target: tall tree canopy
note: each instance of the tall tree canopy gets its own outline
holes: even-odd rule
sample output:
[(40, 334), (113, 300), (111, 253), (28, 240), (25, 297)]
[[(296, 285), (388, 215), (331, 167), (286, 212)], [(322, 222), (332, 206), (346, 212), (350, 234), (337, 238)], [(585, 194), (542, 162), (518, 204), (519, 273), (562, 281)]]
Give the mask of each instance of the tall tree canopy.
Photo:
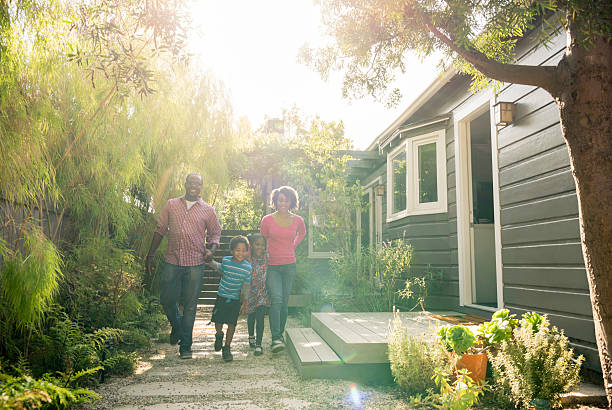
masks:
[[(335, 69), (345, 70), (344, 95), (371, 94), (377, 96), (387, 93), (396, 98), (397, 90), (389, 92), (388, 87), (398, 71), (407, 72), (406, 56), (410, 50), (424, 56), (438, 49), (449, 55), (460, 70), (473, 76), (475, 86), (483, 87), (491, 80), (541, 87), (550, 93), (558, 105), (562, 129), (569, 153), (578, 196), (582, 245), (592, 302), (596, 336), (609, 403), (612, 407), (612, 140), (612, 2), (604, 0), (536, 0), (527, 2), (512, 0), (443, 0), (320, 0), (324, 21), (335, 41), (334, 45), (317, 50), (303, 49), (303, 58), (324, 75)], [(515, 64), (513, 52), (520, 39), (533, 30), (538, 30), (544, 43), (554, 29), (564, 29), (568, 35), (566, 53), (556, 66), (532, 66)]]

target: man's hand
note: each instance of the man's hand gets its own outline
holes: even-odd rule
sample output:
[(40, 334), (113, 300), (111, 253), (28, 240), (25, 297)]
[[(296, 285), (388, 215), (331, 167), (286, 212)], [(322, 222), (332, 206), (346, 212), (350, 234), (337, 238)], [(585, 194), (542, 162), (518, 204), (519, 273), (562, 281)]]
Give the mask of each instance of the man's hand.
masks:
[(213, 252), (211, 250), (207, 249), (206, 250), (204, 254), (204, 260), (205, 262), (209, 262), (212, 261), (213, 256)]
[(152, 277), (154, 260), (154, 255), (147, 255), (145, 262), (145, 270), (148, 277)]

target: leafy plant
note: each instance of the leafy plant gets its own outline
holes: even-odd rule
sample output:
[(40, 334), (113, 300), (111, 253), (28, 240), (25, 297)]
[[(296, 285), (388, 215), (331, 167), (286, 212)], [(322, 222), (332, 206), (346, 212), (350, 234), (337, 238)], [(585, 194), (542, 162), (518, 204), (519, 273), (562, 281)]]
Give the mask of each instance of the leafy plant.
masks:
[(437, 368), (450, 373), (453, 368), (443, 345), (437, 340), (428, 340), (423, 336), (409, 336), (402, 324), (400, 317), (396, 314), (392, 324), (389, 339), (388, 350), (391, 370), (395, 381), (403, 391), (409, 394), (423, 393), (436, 387), (434, 380)]
[(106, 374), (113, 375), (125, 376), (133, 374), (136, 369), (136, 365), (138, 361), (139, 357), (136, 353), (132, 352), (133, 353), (119, 353), (115, 354), (107, 359), (103, 361), (102, 365)]
[(0, 273), (2, 298), (1, 303), (5, 305), (8, 316), (5, 320), (9, 320), (20, 330), (33, 328), (39, 326), (45, 311), (51, 303), (54, 295), (58, 288), (58, 282), (61, 277), (61, 256), (52, 242), (48, 240), (38, 228), (33, 226), (29, 228), (25, 235), (24, 255), (18, 252), (4, 260), (2, 269)]
[(532, 324), (528, 319), (513, 331), (513, 341), (503, 341), (498, 352), (490, 357), (494, 373), (494, 384), (495, 390), (502, 399), (509, 400), (517, 406), (528, 406), (533, 399), (542, 399), (550, 401), (554, 405), (558, 405), (560, 401), (560, 394), (569, 390), (579, 383), (580, 379), (579, 372), (583, 357), (574, 358), (573, 351), (569, 346), (569, 339), (555, 327), (550, 328), (548, 320), (544, 316), (535, 333)]
[(480, 398), (488, 388), (487, 383), (480, 384), (473, 381), (468, 375), (468, 371), (464, 369), (459, 370), (456, 378), (452, 382), (450, 376), (451, 372), (446, 372), (439, 368), (435, 370), (434, 380), (439, 389), (439, 393), (434, 393), (431, 391), (425, 395), (418, 394), (410, 398), (409, 404), (415, 408), (432, 408), (455, 410), (465, 410), (470, 408), (479, 402)]
[(453, 352), (459, 355), (466, 353), (473, 345), (476, 339), (472, 331), (464, 325), (456, 325), (454, 326), (442, 326), (437, 330), (437, 335), (448, 351)]
[(82, 376), (96, 372), (102, 368), (94, 368), (74, 375), (70, 378), (62, 377), (62, 379), (58, 379), (47, 374), (41, 379), (36, 379), (26, 374), (19, 372), (16, 376), (0, 373), (0, 408), (16, 408), (20, 409), (33, 408), (39, 408), (45, 406), (49, 406), (55, 408), (67, 408), (73, 405), (86, 402), (93, 402), (101, 397), (93, 391), (79, 387), (75, 387), (75, 382)]
[(409, 274), (409, 269), (412, 258), (412, 247), (401, 239), (397, 239), (383, 244), (379, 249), (371, 248), (363, 249), (359, 252), (342, 252), (331, 259), (331, 267), (338, 280), (340, 291), (351, 296), (355, 301), (355, 305), (366, 311), (392, 311), (400, 296), (398, 292), (405, 283), (405, 280)]
[(478, 328), (478, 335), (482, 337), (487, 345), (497, 345), (506, 340), (509, 340), (512, 336), (512, 332), (518, 325), (518, 320), (515, 319), (515, 315), (511, 314), (508, 309), (501, 309), (494, 313), (491, 320), (482, 324)]
[(528, 328), (530, 327), (534, 333), (538, 332), (541, 326), (546, 325), (546, 321), (545, 317), (535, 312), (528, 312), (523, 315), (520, 323), (522, 327)]
[(407, 301), (410, 301), (415, 304), (407, 310), (411, 311), (414, 310), (418, 305), (424, 312), (426, 299), (435, 283), (442, 278), (441, 272), (434, 271), (429, 266), (426, 271), (412, 274), (405, 280), (404, 288), (399, 290), (398, 293), (401, 298)]

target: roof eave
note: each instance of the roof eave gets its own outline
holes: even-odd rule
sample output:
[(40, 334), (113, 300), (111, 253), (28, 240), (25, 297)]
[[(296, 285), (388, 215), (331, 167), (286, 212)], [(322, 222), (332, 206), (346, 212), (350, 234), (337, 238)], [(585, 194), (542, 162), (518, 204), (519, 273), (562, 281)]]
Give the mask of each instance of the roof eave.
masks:
[(444, 72), (433, 81), (408, 107), (395, 121), (380, 134), (373, 141), (365, 150), (373, 150), (384, 137), (392, 133), (420, 108), (447, 83), (459, 72), (453, 67)]

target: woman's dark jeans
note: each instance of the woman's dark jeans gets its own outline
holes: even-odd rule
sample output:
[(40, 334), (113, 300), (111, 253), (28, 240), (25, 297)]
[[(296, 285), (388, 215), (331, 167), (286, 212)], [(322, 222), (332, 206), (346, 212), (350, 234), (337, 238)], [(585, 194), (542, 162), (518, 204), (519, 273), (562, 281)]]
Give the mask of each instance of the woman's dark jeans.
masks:
[[(160, 301), (167, 317), (174, 330), (177, 331), (180, 338), (180, 351), (190, 350), (192, 343), (192, 333), (196, 314), (197, 302), (200, 293), (205, 265), (189, 266), (180, 266), (167, 263), (163, 263), (161, 278)], [(183, 315), (179, 315), (178, 305), (179, 301), (183, 307)]]
[(284, 333), (288, 312), (288, 302), (293, 283), (296, 273), (296, 263), (282, 265), (269, 265), (267, 272), (266, 285), (270, 298), (270, 307), (269, 318), (272, 340), (279, 340)]

